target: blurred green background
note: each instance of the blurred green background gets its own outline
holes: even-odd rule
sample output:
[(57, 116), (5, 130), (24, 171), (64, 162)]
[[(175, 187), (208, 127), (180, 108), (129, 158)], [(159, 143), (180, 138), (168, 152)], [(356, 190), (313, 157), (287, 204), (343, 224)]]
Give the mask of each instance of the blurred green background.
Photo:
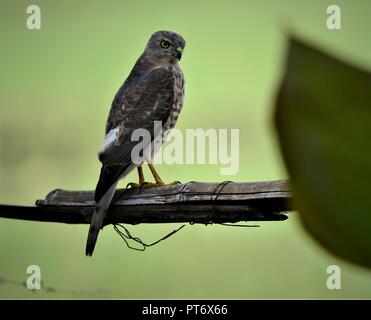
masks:
[[(128, 1), (1, 1), (0, 76), (0, 128), (1, 132), (0, 203), (31, 204), (54, 188), (77, 189), (94, 189), (100, 169), (96, 154), (103, 137), (105, 122), (113, 96), (128, 74), (152, 32), (163, 29), (178, 31), (188, 42), (181, 64), (186, 78), (186, 100), (177, 128), (240, 128), (240, 170), (236, 176), (219, 176), (219, 165), (161, 165), (158, 169), (165, 181), (225, 181), (254, 181), (287, 178), (271, 123), (273, 101), (285, 58), (285, 32), (290, 31), (349, 62), (371, 70), (371, 1), (336, 1), (342, 11), (342, 29), (331, 31), (326, 28), (326, 9), (333, 1)], [(189, 226), (168, 240), (144, 252), (129, 251), (110, 225), (102, 231), (93, 258), (86, 258), (84, 252), (88, 226), (0, 219), (0, 298), (371, 298), (371, 279), (369, 271), (351, 265), (327, 253), (305, 233), (293, 211), (286, 222), (261, 223), (261, 228), (232, 228), (221, 226)], [(43, 286), (55, 288), (55, 292), (32, 292), (20, 284), (27, 278), (26, 267), (32, 264), (40, 265)], [(173, 229), (175, 225), (141, 225), (128, 227), (134, 234), (149, 242), (157, 239)], [(40, 5), (42, 15), (42, 27), (39, 31), (26, 29), (26, 7), (31, 4)], [(342, 290), (330, 290), (326, 288), (327, 267), (333, 264), (340, 265), (342, 272)], [(132, 173), (121, 185), (138, 178)]]

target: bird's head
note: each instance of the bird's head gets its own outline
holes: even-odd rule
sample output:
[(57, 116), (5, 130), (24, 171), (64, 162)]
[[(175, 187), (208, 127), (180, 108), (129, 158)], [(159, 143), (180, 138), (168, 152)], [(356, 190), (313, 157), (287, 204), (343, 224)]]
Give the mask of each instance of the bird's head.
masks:
[(182, 55), (185, 45), (185, 40), (178, 34), (174, 32), (168, 31), (158, 31), (151, 36), (148, 42), (145, 50), (145, 54), (152, 60), (159, 63), (168, 63), (175, 64), (181, 59)]

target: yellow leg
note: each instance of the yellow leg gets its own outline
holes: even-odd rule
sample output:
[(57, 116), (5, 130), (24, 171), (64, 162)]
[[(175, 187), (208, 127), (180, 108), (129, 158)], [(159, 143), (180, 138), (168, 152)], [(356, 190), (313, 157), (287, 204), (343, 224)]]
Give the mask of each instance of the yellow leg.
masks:
[(148, 165), (155, 180), (158, 185), (165, 185), (165, 184), (158, 174), (153, 165), (154, 164), (149, 163)]
[(154, 178), (156, 182), (155, 183), (151, 182), (146, 182), (144, 177), (143, 170), (142, 166), (137, 167), (138, 175), (139, 179), (139, 183), (132, 182), (127, 185), (127, 188), (147, 188), (157, 186), (171, 185), (180, 184), (180, 182), (179, 181), (175, 181), (170, 183), (164, 183), (157, 172), (152, 164), (148, 164), (149, 167)]
[(132, 188), (140, 188), (147, 184), (147, 182), (145, 182), (144, 173), (143, 175), (143, 170), (142, 166), (138, 166), (137, 169), (139, 180), (139, 182), (137, 183), (134, 182), (128, 183), (127, 188), (129, 187)]
[(153, 165), (154, 164), (148, 163), (148, 165), (154, 178), (156, 182), (156, 185), (161, 186), (167, 185), (171, 185), (182, 184), (178, 181), (176, 181), (169, 183), (164, 183), (162, 179), (160, 177)]
[(141, 166), (137, 167), (137, 168), (139, 179), (139, 185), (145, 184), (144, 183), (145, 181), (143, 171), (142, 166)]

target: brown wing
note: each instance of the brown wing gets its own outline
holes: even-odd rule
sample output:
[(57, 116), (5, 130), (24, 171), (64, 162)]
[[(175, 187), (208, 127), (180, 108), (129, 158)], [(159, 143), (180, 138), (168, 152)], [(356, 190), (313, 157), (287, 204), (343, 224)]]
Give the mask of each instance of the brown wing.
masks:
[(125, 95), (122, 98), (122, 105), (116, 109), (116, 111), (109, 120), (112, 125), (112, 129), (118, 129), (118, 134), (115, 140), (114, 138), (98, 156), (103, 165), (96, 190), (96, 199), (100, 199), (104, 194), (120, 177), (123, 171), (132, 163), (131, 158), (131, 151), (139, 141), (131, 141), (131, 136), (134, 130), (140, 128), (148, 130), (153, 141), (154, 135), (154, 121), (161, 121), (163, 123), (168, 119), (174, 99), (174, 78), (172, 73), (166, 69), (162, 68), (158, 68), (151, 71), (131, 90), (127, 90)]
[(166, 69), (158, 68), (153, 70), (146, 76), (142, 80), (133, 90), (128, 90), (126, 95), (123, 97), (121, 107), (117, 109), (111, 120), (113, 129), (118, 128), (118, 133), (117, 138), (113, 140), (113, 143), (109, 144), (101, 154), (100, 159), (104, 165), (125, 165), (130, 159), (130, 154), (132, 149), (137, 143), (137, 141), (131, 141), (131, 136), (134, 130), (140, 128), (148, 130), (153, 138), (153, 129), (155, 120), (165, 122), (169, 116), (174, 99), (174, 78), (172, 73)]

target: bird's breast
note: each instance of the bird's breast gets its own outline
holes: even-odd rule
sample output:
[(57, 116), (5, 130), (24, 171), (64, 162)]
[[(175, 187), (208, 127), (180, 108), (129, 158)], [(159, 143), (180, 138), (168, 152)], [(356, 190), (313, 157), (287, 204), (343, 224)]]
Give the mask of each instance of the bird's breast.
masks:
[(183, 105), (184, 91), (184, 77), (182, 72), (179, 67), (175, 67), (173, 68), (174, 80), (174, 97), (172, 105), (170, 111), (168, 120), (165, 123), (163, 128), (165, 132), (174, 128), (177, 120), (181, 111)]

